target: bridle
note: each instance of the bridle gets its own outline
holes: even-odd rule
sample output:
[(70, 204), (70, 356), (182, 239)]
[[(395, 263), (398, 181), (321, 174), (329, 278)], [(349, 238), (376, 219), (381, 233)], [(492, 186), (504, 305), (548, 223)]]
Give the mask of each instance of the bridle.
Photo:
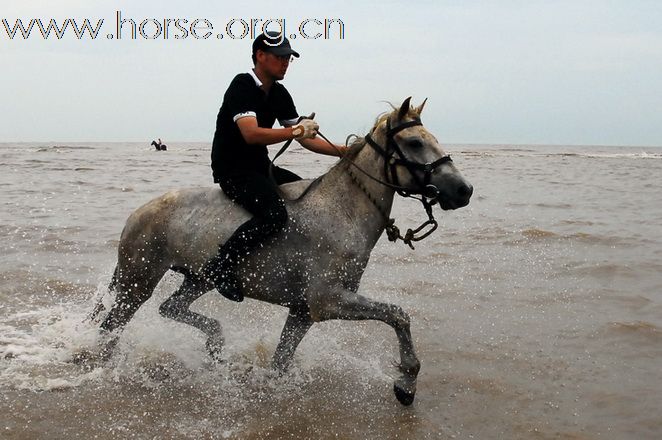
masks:
[[(395, 139), (395, 135), (406, 128), (422, 125), (421, 120), (417, 118), (391, 128), (389, 119), (387, 119), (386, 144), (385, 148), (376, 143), (369, 132), (365, 137), (366, 142), (379, 154), (384, 158), (384, 172), (387, 182), (374, 179), (385, 185), (392, 188), (401, 196), (418, 200), (422, 203), (429, 219), (415, 229), (408, 228), (404, 238), (395, 224), (395, 218), (389, 218), (385, 227), (388, 239), (394, 242), (400, 239), (412, 249), (414, 249), (413, 242), (422, 240), (427, 237), (437, 229), (438, 224), (432, 213), (432, 207), (437, 201), (439, 190), (435, 185), (430, 184), (432, 174), (439, 166), (452, 161), (450, 155), (446, 155), (433, 162), (423, 163), (411, 161), (405, 155)], [(398, 179), (397, 166), (403, 166), (409, 173), (419, 187), (414, 190), (402, 187)], [(429, 226), (432, 225), (429, 229), (420, 235), (416, 235)], [(367, 193), (364, 187), (360, 185), (361, 189)], [(418, 174), (423, 171), (423, 178)], [(375, 199), (368, 194), (371, 201)], [(415, 198), (414, 193), (421, 196)]]
[[(438, 201), (439, 189), (435, 186), (430, 184), (432, 173), (443, 164), (452, 162), (450, 155), (446, 155), (432, 162), (422, 163), (409, 160), (404, 154), (394, 137), (399, 132), (410, 127), (423, 125), (419, 118), (391, 127), (389, 118), (386, 123), (386, 147), (381, 147), (371, 136), (372, 131), (364, 137), (365, 141), (380, 155), (384, 158), (384, 173), (386, 181), (373, 176), (351, 160), (347, 162), (371, 179), (394, 190), (403, 197), (412, 198), (421, 202), (428, 216), (428, 220), (415, 229), (409, 228), (404, 236), (401, 235), (394, 218), (390, 218), (374, 197), (358, 180), (349, 169), (349, 173), (353, 180), (365, 194), (386, 220), (385, 228), (389, 241), (401, 240), (414, 250), (413, 242), (422, 240), (427, 237), (437, 229), (438, 225), (432, 213), (432, 206)], [(397, 166), (403, 166), (410, 174), (419, 187), (413, 190), (400, 184), (397, 173)], [(271, 162), (269, 172), (273, 180), (272, 170), (273, 163), (289, 146), (293, 140), (288, 140)], [(337, 147), (318, 130), (318, 135), (333, 147)], [(417, 236), (422, 230), (431, 225), (429, 229)], [(298, 198), (303, 197), (311, 186)], [(423, 178), (418, 174), (423, 171)], [(348, 140), (354, 135), (349, 135)]]
[[(411, 197), (412, 194), (420, 194), (425, 198), (434, 200), (431, 204), (435, 203), (439, 192), (438, 188), (430, 183), (432, 173), (439, 167), (445, 163), (452, 162), (450, 155), (444, 156), (431, 163), (425, 163), (415, 162), (407, 159), (395, 139), (396, 134), (405, 129), (415, 126), (422, 126), (421, 120), (417, 119), (405, 122), (391, 129), (390, 122), (387, 118), (387, 126), (386, 137), (387, 141), (386, 148), (382, 147), (373, 140), (370, 134), (365, 135), (365, 139), (368, 144), (384, 158), (384, 172), (386, 177), (389, 182), (383, 183), (395, 189), (402, 197)], [(400, 185), (397, 175), (397, 166), (401, 165), (405, 167), (412, 177), (418, 186), (418, 189), (413, 191)], [(423, 179), (420, 178), (418, 171), (423, 171)], [(396, 153), (399, 157), (395, 157)]]

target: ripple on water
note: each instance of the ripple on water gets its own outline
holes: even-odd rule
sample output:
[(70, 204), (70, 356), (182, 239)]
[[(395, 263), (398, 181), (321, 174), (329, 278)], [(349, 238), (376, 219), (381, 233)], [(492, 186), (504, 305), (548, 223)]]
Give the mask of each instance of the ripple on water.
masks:
[(653, 355), (662, 356), (662, 330), (659, 326), (647, 321), (614, 321), (607, 324), (598, 334), (606, 336), (605, 337), (628, 343), (632, 348), (646, 346), (644, 347), (655, 348), (658, 350), (652, 351), (647, 351), (648, 355)]
[(637, 279), (639, 276), (639, 272), (627, 265), (616, 263), (597, 263), (599, 264), (583, 265), (579, 265), (571, 269), (574, 274), (581, 277), (583, 276), (587, 276), (599, 279), (612, 279), (617, 277), (631, 279)]
[(521, 231), (521, 235), (527, 239), (534, 240), (542, 240), (550, 238), (555, 238), (559, 236), (554, 232), (536, 228), (525, 229), (525, 230)]
[(516, 245), (528, 242), (556, 242), (560, 243), (569, 242), (575, 242), (584, 244), (605, 246), (632, 247), (639, 245), (641, 240), (634, 238), (604, 235), (580, 231), (575, 231), (571, 233), (562, 233), (540, 228), (533, 227), (524, 229), (519, 231), (519, 235), (513, 234), (512, 232), (502, 235), (505, 244)]

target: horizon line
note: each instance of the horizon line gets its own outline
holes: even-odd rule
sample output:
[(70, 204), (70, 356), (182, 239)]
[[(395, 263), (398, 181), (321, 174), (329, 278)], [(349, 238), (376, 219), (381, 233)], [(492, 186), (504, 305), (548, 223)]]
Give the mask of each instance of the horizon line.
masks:
[[(548, 143), (533, 143), (485, 142), (443, 142), (442, 145), (466, 146), (491, 146), (496, 147), (519, 146), (542, 147), (605, 147), (612, 148), (616, 147), (629, 148), (662, 148), (662, 144), (658, 145), (624, 144), (577, 143), (566, 144)], [(145, 144), (149, 145), (151, 141), (118, 140), (108, 141), (89, 140), (83, 141), (65, 141), (53, 140), (39, 141), (35, 140), (19, 141), (10, 141), (0, 140), (0, 145), (9, 144), (37, 144), (35, 143), (45, 144), (49, 143), (54, 144), (77, 144), (94, 143), (98, 144), (103, 143), (119, 143)], [(212, 141), (186, 140), (173, 140), (167, 142), (167, 145), (182, 143), (189, 143), (208, 144), (211, 146)], [(275, 146), (283, 144), (284, 142), (272, 144), (268, 146)]]

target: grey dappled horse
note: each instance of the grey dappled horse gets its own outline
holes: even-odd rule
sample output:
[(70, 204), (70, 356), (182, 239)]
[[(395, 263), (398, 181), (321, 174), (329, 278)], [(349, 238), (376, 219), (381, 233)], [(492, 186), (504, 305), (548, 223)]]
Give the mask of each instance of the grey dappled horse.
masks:
[[(425, 103), (411, 109), (409, 97), (399, 108), (379, 118), (368, 135), (355, 141), (347, 154), (309, 188), (301, 198), (294, 199), (310, 182), (302, 181), (285, 185), (280, 188), (288, 196), (287, 207), (290, 219), (286, 228), (261, 248), (246, 257), (240, 266), (238, 273), (245, 296), (290, 308), (272, 363), (274, 368), (284, 372), (290, 364), (296, 348), (313, 323), (334, 319), (383, 321), (395, 330), (400, 346), (400, 377), (395, 381), (394, 390), (399, 401), (406, 405), (413, 403), (420, 363), (416, 356), (411, 337), (409, 316), (398, 306), (373, 300), (358, 294), (359, 284), (375, 244), (385, 230), (396, 190), (417, 194), (433, 192), (433, 196), (443, 209), (455, 209), (468, 205), (473, 188), (461, 175), (435, 138), (420, 122), (420, 114)], [(223, 342), (221, 327), (218, 321), (191, 311), (189, 307), (194, 301), (213, 288), (212, 284), (201, 277), (200, 270), (238, 226), (248, 219), (248, 213), (227, 199), (219, 188), (202, 188), (171, 191), (145, 204), (130, 215), (121, 235), (118, 252), (118, 261), (110, 288), (116, 292), (116, 301), (100, 326), (106, 333), (122, 328), (153, 292), (158, 282), (169, 269), (186, 276), (180, 288), (159, 307), (163, 316), (197, 327), (208, 336), (207, 347), (212, 355), (219, 353)], [(116, 336), (108, 344), (108, 356), (117, 340)]]

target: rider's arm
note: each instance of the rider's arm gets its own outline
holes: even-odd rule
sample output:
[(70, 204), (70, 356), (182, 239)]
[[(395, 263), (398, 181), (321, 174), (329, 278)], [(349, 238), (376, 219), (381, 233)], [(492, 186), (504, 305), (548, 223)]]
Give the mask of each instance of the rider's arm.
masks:
[(252, 116), (238, 118), (236, 122), (243, 137), (247, 144), (251, 144), (268, 145), (294, 139), (293, 128), (291, 127), (277, 128), (263, 128), (258, 126), (258, 123), (256, 118)]
[[(259, 127), (256, 118), (252, 116), (240, 117), (236, 122), (245, 141), (249, 144), (254, 144), (269, 145), (293, 139), (295, 138), (294, 127), (290, 126), (282, 128), (267, 128)], [(342, 156), (347, 150), (347, 146), (337, 145), (333, 146), (321, 138), (314, 138), (310, 139), (299, 139), (298, 142), (305, 148), (314, 152), (332, 156)]]

